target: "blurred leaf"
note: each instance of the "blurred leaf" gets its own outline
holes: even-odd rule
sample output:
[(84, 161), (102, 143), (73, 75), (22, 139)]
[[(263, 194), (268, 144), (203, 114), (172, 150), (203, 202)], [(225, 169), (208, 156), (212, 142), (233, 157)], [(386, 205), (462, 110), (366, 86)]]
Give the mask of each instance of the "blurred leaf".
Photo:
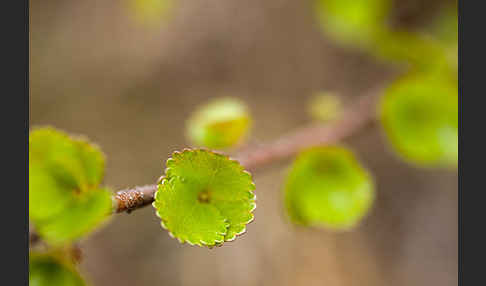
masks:
[(378, 34), (380, 34), (385, 27), (390, 8), (390, 0), (316, 0), (315, 5), (315, 12), (320, 25), (324, 32), (339, 42), (346, 45), (367, 46), (374, 41)]
[(446, 5), (441, 11), (439, 15), (432, 24), (429, 29), (429, 33), (434, 36), (437, 41), (445, 48), (446, 52), (447, 58), (453, 69), (457, 71), (458, 65), (458, 20), (457, 9), (456, 5)]
[(133, 13), (135, 17), (139, 22), (147, 24), (155, 24), (159, 23), (164, 20), (169, 18), (171, 12), (173, 7), (173, 0), (129, 0), (129, 8)]
[(457, 9), (456, 5), (446, 5), (440, 12), (436, 19), (433, 22), (429, 29), (429, 33), (431, 34), (438, 40), (445, 45), (453, 46), (457, 47), (458, 43), (458, 20)]
[(458, 93), (457, 80), (453, 77), (446, 77), (446, 75), (436, 74), (425, 75), (421, 74), (413, 74), (399, 80), (389, 87), (382, 99), (380, 108), (381, 120), (386, 134), (392, 145), (401, 157), (408, 162), (421, 166), (457, 166), (458, 152)]
[(35, 219), (42, 219), (54, 215), (64, 208), (66, 204), (70, 201), (74, 193), (81, 194), (98, 185), (103, 176), (105, 160), (103, 155), (97, 146), (91, 145), (84, 139), (71, 139), (65, 134), (52, 128), (48, 127), (38, 129), (31, 132), (29, 138), (29, 208), (30, 216)]
[(292, 166), (286, 182), (285, 191), (285, 203), (291, 220), (295, 223), (315, 227), (323, 227), (338, 230), (345, 230), (353, 227), (364, 217), (371, 207), (374, 197), (374, 185), (371, 177), (359, 163), (353, 154), (345, 148), (339, 147), (316, 147), (304, 151), (299, 154)]
[[(71, 138), (66, 134), (53, 128), (48, 127), (37, 129), (31, 132), (29, 138), (29, 216), (39, 230), (40, 235), (45, 237), (51, 244), (61, 238), (56, 239), (42, 230), (49, 229), (52, 233), (52, 226), (56, 224), (56, 220), (65, 220), (69, 218), (73, 219), (65, 224), (70, 224), (73, 229), (89, 222), (90, 216), (97, 216), (100, 214), (87, 212), (92, 208), (87, 208), (75, 217), (69, 213), (94, 197), (105, 201), (105, 215), (107, 214), (106, 209), (111, 209), (111, 202), (104, 200), (109, 194), (106, 190), (102, 190), (98, 187), (104, 175), (105, 158), (98, 147), (90, 143), (84, 138)], [(74, 240), (75, 235), (66, 233), (65, 235), (71, 235)], [(76, 236), (82, 235), (78, 231)]]
[(226, 156), (202, 149), (186, 149), (182, 152), (174, 152), (172, 156), (167, 162), (167, 167), (164, 178), (158, 188), (155, 198), (154, 206), (157, 214), (162, 220), (162, 226), (168, 230), (172, 236), (178, 239), (181, 243), (185, 242), (202, 246), (210, 246), (219, 245), (226, 241), (234, 240), (237, 235), (244, 233), (247, 224), (254, 219), (252, 212), (255, 207), (254, 185), (251, 176), (237, 161), (231, 160)]
[(428, 28), (421, 32), (414, 32), (399, 30), (384, 29), (377, 37), (374, 43), (370, 48), (370, 52), (383, 59), (395, 62), (409, 62), (415, 72), (444, 72), (446, 69), (449, 72), (457, 72), (457, 42), (458, 38), (457, 13), (456, 7), (450, 6), (446, 6)]
[(223, 148), (230, 147), (242, 142), (245, 139), (251, 124), (251, 120), (246, 105), (240, 101), (234, 98), (218, 98), (203, 106), (189, 119), (187, 128), (188, 132), (188, 136), (195, 144), (210, 148)]
[(433, 72), (447, 70), (451, 70), (453, 67), (448, 57), (447, 50), (435, 39), (431, 36), (403, 31), (390, 31), (382, 33), (378, 38), (376, 42), (370, 47), (370, 52), (380, 59), (393, 62), (400, 63), (410, 64), (412, 69), (416, 72)]
[(314, 119), (324, 122), (327, 122), (338, 118), (342, 108), (341, 101), (339, 97), (331, 93), (327, 92), (319, 92), (312, 97), (309, 103), (309, 112)]
[(430, 30), (431, 34), (413, 32), (402, 30), (395, 30), (388, 26), (387, 19), (390, 9), (390, 0), (316, 0), (315, 10), (322, 29), (335, 40), (343, 44), (362, 48), (382, 60), (405, 64), (411, 64), (414, 71), (425, 72), (449, 69), (453, 71), (457, 69), (457, 12), (454, 6), (444, 10), (437, 22)]
[(108, 215), (112, 213), (112, 204), (111, 193), (106, 189), (99, 189), (79, 197), (72, 201), (62, 213), (55, 217), (43, 221), (38, 225), (37, 230), (43, 237), (47, 241), (52, 244), (57, 245), (75, 240), (92, 231), (98, 227), (108, 219)]
[(62, 262), (54, 257), (46, 254), (30, 253), (29, 258), (29, 286), (84, 286), (86, 284), (75, 269), (73, 265), (69, 265), (68, 263)]

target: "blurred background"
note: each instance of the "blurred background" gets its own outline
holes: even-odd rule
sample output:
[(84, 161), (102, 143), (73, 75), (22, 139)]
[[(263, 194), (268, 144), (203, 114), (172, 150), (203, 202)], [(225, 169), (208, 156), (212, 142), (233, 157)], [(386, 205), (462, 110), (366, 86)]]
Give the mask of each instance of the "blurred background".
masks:
[[(132, 186), (154, 183), (163, 171), (163, 165), (172, 152), (190, 146), (184, 134), (186, 121), (196, 107), (212, 98), (227, 95), (238, 97), (249, 105), (254, 121), (250, 143), (255, 144), (273, 139), (310, 121), (306, 108), (313, 92), (327, 89), (343, 96), (357, 97), (387, 82), (398, 73), (395, 66), (379, 61), (356, 48), (341, 46), (321, 32), (313, 14), (311, 1), (274, 0), (221, 1), (173, 0), (170, 14), (158, 19), (141, 6), (149, 4), (134, 0), (113, 1), (31, 0), (30, 127), (51, 125), (67, 132), (83, 134), (99, 144), (107, 155), (105, 184), (117, 190)], [(288, 161), (254, 172), (258, 207), (255, 211), (255, 220), (247, 228), (247, 233), (235, 241), (211, 250), (179, 244), (162, 229), (152, 207), (126, 214), (114, 215), (109, 224), (82, 241), (83, 257), (80, 270), (93, 285), (332, 285), (457, 285), (457, 172), (414, 168), (402, 162), (390, 149), (378, 126), (345, 142), (354, 149), (361, 162), (374, 174), (377, 186), (376, 201), (368, 217), (355, 230), (339, 233), (293, 226), (286, 218), (282, 201), (282, 190)], [(441, 8), (456, 2), (441, 0), (393, 0), (389, 22), (394, 26), (409, 30), (419, 30), (432, 20)]]

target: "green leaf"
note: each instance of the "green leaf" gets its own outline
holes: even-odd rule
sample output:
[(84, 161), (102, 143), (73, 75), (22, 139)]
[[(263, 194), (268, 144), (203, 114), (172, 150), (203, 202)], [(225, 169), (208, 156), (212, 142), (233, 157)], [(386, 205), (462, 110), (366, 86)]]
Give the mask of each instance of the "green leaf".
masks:
[(341, 44), (360, 48), (373, 55), (378, 59), (400, 64), (411, 64), (413, 69), (420, 72), (440, 71), (447, 69), (452, 71), (457, 70), (457, 11), (455, 6), (444, 9), (435, 24), (429, 29), (428, 33), (421, 33), (394, 29), (387, 24), (392, 1), (383, 0), (315, 0), (315, 12), (321, 28), (326, 34)]
[(432, 37), (425, 35), (403, 31), (384, 31), (370, 47), (369, 51), (379, 59), (396, 63), (411, 64), (413, 69), (417, 72), (431, 72), (454, 69), (454, 67), (450, 60), (446, 49), (441, 43)]
[(201, 107), (196, 113), (192, 115), (188, 122), (188, 136), (194, 144), (210, 148), (223, 148), (230, 147), (242, 142), (245, 139), (251, 124), (251, 120), (246, 105), (242, 102), (234, 98), (218, 98)]
[[(94, 227), (94, 221), (99, 222), (109, 214), (111, 207), (110, 193), (106, 190), (98, 188), (104, 176), (105, 159), (103, 154), (98, 147), (90, 143), (86, 139), (81, 137), (71, 138), (66, 134), (53, 128), (46, 127), (37, 129), (31, 132), (29, 138), (29, 217), (34, 223), (40, 234), (49, 242), (54, 244), (77, 238)], [(56, 225), (67, 225), (62, 229), (55, 230)], [(53, 233), (60, 235), (57, 239)], [(87, 202), (94, 204), (88, 206)]]
[(342, 105), (341, 101), (339, 97), (329, 92), (317, 92), (311, 99), (308, 107), (310, 115), (316, 120), (323, 122), (327, 122), (335, 119), (339, 116), (342, 109)]
[(89, 144), (86, 139), (81, 138), (73, 139), (69, 138), (66, 134), (49, 127), (34, 130), (30, 133), (29, 140), (29, 208), (30, 216), (35, 219), (42, 219), (54, 215), (64, 208), (67, 203), (71, 200), (73, 194), (77, 193), (81, 194), (98, 185), (102, 181), (105, 162), (104, 156), (97, 146)]
[(426, 167), (436, 167), (440, 166), (451, 167), (456, 167), (458, 158), (458, 97), (457, 78), (436, 74), (427, 75), (417, 74), (407, 76), (397, 81), (387, 89), (380, 106), (381, 120), (386, 135), (393, 147), (404, 160), (415, 165)]
[(440, 12), (438, 16), (429, 28), (429, 33), (444, 47), (448, 61), (452, 68), (457, 72), (458, 64), (458, 24), (457, 5), (446, 5)]
[(86, 284), (74, 267), (74, 266), (67, 263), (47, 254), (31, 253), (29, 256), (29, 286), (84, 286)]
[(112, 211), (112, 205), (111, 192), (106, 189), (99, 189), (74, 199), (62, 213), (55, 217), (44, 220), (39, 223), (37, 229), (45, 240), (54, 245), (58, 245), (73, 241), (94, 230), (107, 220)]
[(458, 20), (457, 5), (445, 5), (445, 7), (440, 10), (439, 14), (432, 24), (429, 28), (429, 33), (433, 35), (437, 39), (444, 45), (453, 46), (457, 47), (458, 43)]
[(344, 230), (355, 226), (368, 212), (374, 199), (374, 186), (372, 178), (360, 164), (352, 153), (343, 147), (314, 147), (300, 153), (293, 164), (287, 179), (285, 189), (285, 204), (290, 218), (294, 223), (314, 227), (322, 227), (337, 230)]
[(314, 8), (315, 13), (320, 26), (324, 32), (339, 42), (346, 45), (354, 45), (366, 47), (375, 40), (378, 34), (380, 34), (385, 27), (390, 8), (390, 0), (316, 0)]
[(245, 232), (246, 225), (253, 220), (252, 212), (255, 207), (255, 196), (252, 192), (255, 188), (250, 174), (236, 161), (230, 159), (226, 156), (202, 149), (186, 149), (182, 152), (174, 152), (172, 158), (168, 159), (164, 178), (158, 187), (153, 205), (157, 214), (161, 219), (162, 226), (168, 230), (171, 236), (175, 237), (182, 243), (187, 242), (192, 245), (209, 246), (219, 245), (226, 241), (234, 240), (236, 236)]

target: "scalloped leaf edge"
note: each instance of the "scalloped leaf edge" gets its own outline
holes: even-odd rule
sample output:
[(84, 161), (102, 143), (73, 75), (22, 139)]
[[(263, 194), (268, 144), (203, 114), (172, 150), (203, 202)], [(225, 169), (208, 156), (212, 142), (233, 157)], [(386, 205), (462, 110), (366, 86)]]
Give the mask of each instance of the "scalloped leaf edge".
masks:
[[(244, 169), (244, 167), (236, 160), (225, 154), (204, 148), (185, 148), (180, 151), (174, 151), (166, 161), (166, 167), (163, 174), (158, 180), (157, 190), (154, 195), (154, 198), (156, 198), (162, 184), (168, 183), (172, 178), (168, 178), (172, 168), (170, 166), (174, 160), (174, 157), (181, 156), (185, 153), (200, 151), (207, 152), (225, 158), (239, 169), (243, 173), (250, 177), (251, 181), (250, 189), (248, 191), (254, 196), (250, 199), (252, 207), (249, 212), (251, 218), (246, 222), (244, 223), (243, 228), (240, 232), (234, 234), (231, 238), (227, 239), (225, 237), (227, 232), (224, 233), (221, 240), (215, 240), (215, 244), (212, 244), (202, 240), (196, 241), (185, 240), (175, 236), (167, 226), (163, 219), (161, 217), (157, 209), (155, 199), (152, 205), (155, 210), (157, 217), (161, 219), (161, 227), (167, 231), (170, 237), (178, 240), (180, 244), (187, 243), (192, 246), (197, 245), (201, 247), (205, 246), (211, 249), (214, 247), (220, 247), (226, 242), (232, 242), (239, 236), (244, 235), (247, 231), (247, 225), (254, 221), (254, 216), (253, 212), (256, 208), (256, 202), (257, 198), (255, 192), (256, 187), (252, 179), (251, 173)], [(230, 224), (226, 222), (226, 230), (229, 228)]]

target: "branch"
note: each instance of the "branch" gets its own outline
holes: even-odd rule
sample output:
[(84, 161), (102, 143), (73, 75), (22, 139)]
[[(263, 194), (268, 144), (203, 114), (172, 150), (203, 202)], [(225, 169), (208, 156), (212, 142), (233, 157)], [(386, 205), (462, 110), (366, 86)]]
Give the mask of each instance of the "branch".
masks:
[[(381, 94), (381, 89), (359, 98), (355, 104), (343, 112), (341, 119), (329, 124), (312, 125), (299, 129), (284, 136), (274, 141), (238, 153), (234, 158), (240, 162), (246, 169), (253, 170), (257, 168), (292, 156), (296, 154), (301, 150), (313, 146), (333, 144), (351, 136), (362, 130), (376, 119), (376, 106), (377, 100)], [(134, 210), (150, 204), (154, 201), (154, 195), (157, 189), (157, 185), (148, 185), (144, 186), (127, 189), (117, 192), (113, 199), (115, 213), (125, 212), (129, 213)]]
[[(377, 100), (381, 94), (381, 89), (373, 92), (358, 99), (349, 109), (345, 110), (339, 119), (329, 124), (316, 124), (298, 129), (274, 141), (239, 152), (234, 158), (240, 162), (247, 169), (252, 170), (290, 157), (296, 154), (301, 150), (309, 147), (332, 144), (352, 136), (363, 130), (376, 120), (376, 108)], [(119, 191), (113, 196), (113, 212), (118, 213), (125, 212), (129, 213), (134, 210), (151, 204), (154, 200), (154, 196), (157, 189), (157, 184), (151, 185), (139, 186)], [(31, 246), (39, 243), (39, 237), (33, 229), (30, 232), (30, 242)]]
[(154, 195), (157, 189), (157, 185), (146, 185), (144, 186), (139, 186), (123, 190), (117, 192), (113, 198), (114, 208), (115, 213), (125, 212), (129, 213), (133, 210), (151, 204), (154, 200)]

